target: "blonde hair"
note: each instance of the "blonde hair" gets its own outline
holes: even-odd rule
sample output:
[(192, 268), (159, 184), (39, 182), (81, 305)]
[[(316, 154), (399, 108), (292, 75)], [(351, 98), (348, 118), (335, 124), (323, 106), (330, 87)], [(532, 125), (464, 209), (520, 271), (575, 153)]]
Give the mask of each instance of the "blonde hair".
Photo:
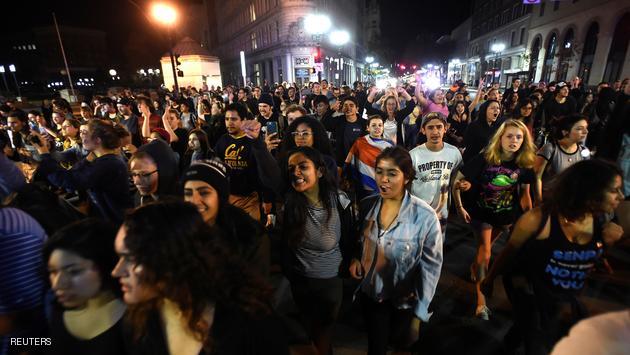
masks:
[(521, 121), (510, 119), (508, 119), (501, 125), (490, 141), (485, 151), (484, 155), (487, 162), (494, 165), (500, 165), (502, 161), (501, 158), (502, 149), (501, 140), (507, 128), (512, 127), (518, 128), (523, 133), (523, 141), (521, 146), (515, 154), (515, 161), (517, 165), (522, 168), (532, 168), (534, 165), (536, 149), (529, 131), (527, 127)]

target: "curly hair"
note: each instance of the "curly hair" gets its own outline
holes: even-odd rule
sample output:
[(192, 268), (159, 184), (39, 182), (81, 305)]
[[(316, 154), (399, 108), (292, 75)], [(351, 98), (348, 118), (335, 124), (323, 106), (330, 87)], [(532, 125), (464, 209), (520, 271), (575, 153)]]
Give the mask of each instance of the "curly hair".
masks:
[(148, 204), (136, 209), (127, 216), (123, 224), (126, 229), (125, 244), (137, 265), (142, 265), (145, 271), (140, 279), (142, 283), (157, 290), (159, 298), (129, 306), (129, 316), (136, 338), (143, 336), (147, 330), (149, 317), (156, 312), (163, 299), (168, 299), (176, 304), (181, 310), (190, 331), (207, 347), (212, 344), (208, 324), (203, 321), (203, 315), (209, 304), (219, 304), (228, 309), (237, 310), (256, 317), (270, 314), (271, 310), (269, 301), (272, 293), (270, 287), (251, 270), (242, 259), (228, 252), (227, 247), (221, 244), (217, 235), (219, 231), (206, 224), (193, 204), (173, 200)]
[(546, 192), (543, 198), (542, 209), (548, 213), (561, 216), (570, 221), (575, 221), (581, 219), (588, 213), (599, 214), (603, 213), (601, 207), (606, 192), (611, 186), (617, 176), (623, 176), (620, 168), (611, 162), (600, 159), (590, 159), (575, 163), (555, 177), (550, 188)]

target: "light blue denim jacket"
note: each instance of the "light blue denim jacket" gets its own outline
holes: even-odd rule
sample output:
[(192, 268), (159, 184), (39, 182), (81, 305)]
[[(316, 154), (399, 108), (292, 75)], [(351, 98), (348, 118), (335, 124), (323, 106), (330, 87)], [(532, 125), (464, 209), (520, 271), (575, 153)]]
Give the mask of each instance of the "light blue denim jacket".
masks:
[(379, 230), (378, 217), (382, 201), (380, 196), (365, 218), (362, 235), (363, 247), (362, 262), (366, 275), (359, 287), (361, 291), (376, 301), (389, 300), (400, 309), (413, 309), (416, 316), (424, 322), (428, 321), (431, 315), (427, 309), (434, 295), (440, 275), (443, 259), (443, 237), (436, 213), (426, 202), (406, 192), (398, 215), (388, 230)]

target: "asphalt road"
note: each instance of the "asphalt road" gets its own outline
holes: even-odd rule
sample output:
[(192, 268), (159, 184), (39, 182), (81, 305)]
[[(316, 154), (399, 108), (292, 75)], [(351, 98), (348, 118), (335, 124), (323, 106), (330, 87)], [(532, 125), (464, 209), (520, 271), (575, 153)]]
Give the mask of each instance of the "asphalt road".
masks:
[[(474, 318), (475, 300), (474, 285), (469, 280), (469, 267), (475, 253), (475, 240), (468, 226), (456, 217), (449, 221), (444, 249), (444, 263), (437, 291), (432, 303), (433, 315), (430, 322), (422, 325), (419, 346), (420, 354), (506, 354), (501, 341), (511, 325), (511, 306), (505, 294), (500, 280), (497, 281), (493, 298), (488, 302), (493, 314), (488, 322)], [(630, 306), (630, 242), (609, 250), (608, 260), (614, 271), (612, 275), (602, 268), (593, 273), (581, 297), (591, 315), (617, 310)], [(355, 284), (347, 281), (345, 285), (344, 301), (334, 337), (334, 355), (352, 355), (365, 354), (367, 350), (367, 341), (358, 304), (352, 304), (351, 299)], [(274, 278), (274, 284), (277, 288), (277, 309), (287, 323), (293, 354), (310, 354), (307, 337), (298, 320), (298, 314), (292, 302), (288, 282), (277, 273)], [(495, 257), (505, 243), (507, 236), (502, 236), (495, 244), (493, 251)]]

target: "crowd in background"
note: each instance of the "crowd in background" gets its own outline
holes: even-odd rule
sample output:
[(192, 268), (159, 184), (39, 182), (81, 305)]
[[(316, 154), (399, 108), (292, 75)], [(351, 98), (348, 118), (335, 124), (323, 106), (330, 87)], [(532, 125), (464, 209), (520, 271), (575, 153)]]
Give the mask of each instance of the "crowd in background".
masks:
[[(420, 73), (414, 80), (383, 88), (368, 83), (334, 86), (323, 80), (300, 87), (294, 84), (183, 88), (177, 91), (124, 89), (88, 98), (77, 107), (58, 96), (36, 108), (24, 110), (13, 100), (0, 105), (0, 341), (0, 355), (14, 352), (66, 354), (281, 354), (290, 352), (286, 331), (274, 307), (274, 293), (269, 276), (280, 271), (289, 282), (292, 297), (316, 354), (332, 354), (335, 326), (343, 299), (350, 296), (360, 302), (370, 354), (385, 354), (389, 348), (411, 352), (422, 333), (420, 324), (430, 321), (433, 297), (441, 274), (448, 223), (459, 218), (475, 232), (476, 254), (470, 261), (470, 281), (475, 284), (475, 317), (488, 321), (493, 315), (486, 299), (492, 295), (494, 280), (501, 275), (513, 309), (513, 325), (504, 342), (511, 350), (523, 345), (527, 354), (547, 354), (571, 325), (588, 316), (577, 298), (590, 271), (605, 259), (605, 250), (619, 242), (630, 222), (630, 79), (588, 87), (580, 81), (526, 84), (515, 78), (506, 89), (482, 81), (471, 94), (463, 81), (446, 88), (425, 89)], [(10, 338), (52, 338), (52, 347), (12, 346)], [(510, 234), (506, 248), (492, 261), (492, 245), (503, 234)], [(343, 282), (354, 283), (355, 294), (344, 292)], [(570, 317), (560, 317), (560, 308), (570, 306)]]

